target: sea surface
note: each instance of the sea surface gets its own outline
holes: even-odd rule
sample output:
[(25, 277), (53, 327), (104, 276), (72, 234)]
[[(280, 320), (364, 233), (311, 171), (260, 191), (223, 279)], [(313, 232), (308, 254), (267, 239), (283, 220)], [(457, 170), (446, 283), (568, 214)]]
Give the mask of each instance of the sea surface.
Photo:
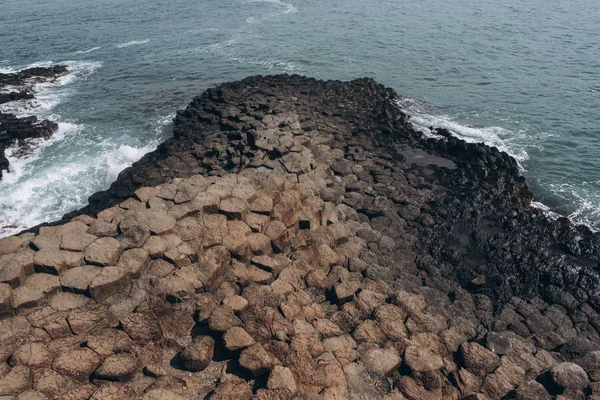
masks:
[(0, 6), (0, 71), (14, 71), (34, 65), (68, 64), (72, 72), (51, 84), (37, 86), (37, 100), (2, 104), (1, 110), (59, 121), (60, 130), (49, 142), (41, 141), (27, 158), (11, 158), (12, 171), (0, 182), (0, 229), (0, 237), (46, 221), (51, 221), (86, 204), (88, 196), (109, 186), (119, 172), (171, 135), (174, 114), (209, 86), (255, 74), (296, 73), (324, 79), (348, 79), (369, 76), (395, 89), (404, 97), (400, 105), (412, 115), (415, 125), (425, 128), (433, 126), (446, 127), (465, 140), (492, 144), (516, 157), (536, 194), (538, 205), (600, 230), (600, 2), (596, 0), (481, 0), (475, 3), (456, 0), (403, 1), (313, 0), (76, 0), (2, 0)]

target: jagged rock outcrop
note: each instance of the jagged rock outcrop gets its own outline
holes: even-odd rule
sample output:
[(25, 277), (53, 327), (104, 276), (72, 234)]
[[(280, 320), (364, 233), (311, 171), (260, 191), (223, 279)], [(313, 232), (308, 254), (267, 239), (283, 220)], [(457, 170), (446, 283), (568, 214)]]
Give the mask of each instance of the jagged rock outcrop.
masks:
[(552, 221), (530, 206), (531, 194), (511, 157), (487, 146), (467, 144), (438, 130), (445, 140), (423, 139), (394, 105), (395, 93), (368, 79), (349, 82), (325, 82), (294, 76), (253, 77), (207, 91), (176, 117), (175, 136), (123, 173), (108, 191), (91, 197), (90, 207), (60, 223), (0, 241), (0, 395), (15, 396), (21, 393), (57, 398), (232, 399), (497, 399), (593, 398), (600, 395), (600, 348), (597, 268), (600, 255), (598, 235), (564, 220)]
[[(6, 148), (17, 144), (20, 153), (24, 154), (31, 150), (30, 139), (49, 139), (58, 129), (58, 124), (48, 120), (39, 121), (37, 117), (33, 116), (19, 118), (12, 114), (0, 112), (0, 180), (4, 171), (10, 172), (9, 162), (5, 154)], [(68, 71), (67, 66), (57, 65), (52, 67), (38, 67), (30, 68), (14, 73), (0, 73), (0, 104), (34, 98), (34, 87), (36, 83), (51, 81)]]

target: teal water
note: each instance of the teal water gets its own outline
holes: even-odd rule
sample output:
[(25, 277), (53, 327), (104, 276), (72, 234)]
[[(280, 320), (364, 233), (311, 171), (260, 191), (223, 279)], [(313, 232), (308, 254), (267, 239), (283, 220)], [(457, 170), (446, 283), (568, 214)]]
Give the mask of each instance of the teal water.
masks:
[(27, 159), (12, 160), (14, 171), (0, 182), (0, 226), (17, 225), (0, 231), (0, 236), (49, 220), (86, 204), (88, 195), (108, 187), (119, 172), (170, 135), (170, 122), (175, 112), (210, 85), (255, 74), (296, 73), (321, 78), (345, 80), (365, 76), (373, 77), (406, 97), (400, 105), (410, 113), (416, 126), (444, 126), (469, 141), (484, 141), (509, 152), (519, 160), (537, 195), (536, 200), (550, 209), (600, 230), (600, 3), (594, 0), (581, 0), (576, 3), (565, 0), (482, 0), (475, 5), (456, 0), (405, 1), (309, 0), (169, 0), (95, 0), (65, 1), (2, 0), (0, 11), (0, 70), (14, 70), (34, 64), (67, 63), (73, 72), (53, 84), (39, 86), (37, 101), (6, 104), (1, 109), (59, 120), (60, 132), (48, 142), (41, 143)]

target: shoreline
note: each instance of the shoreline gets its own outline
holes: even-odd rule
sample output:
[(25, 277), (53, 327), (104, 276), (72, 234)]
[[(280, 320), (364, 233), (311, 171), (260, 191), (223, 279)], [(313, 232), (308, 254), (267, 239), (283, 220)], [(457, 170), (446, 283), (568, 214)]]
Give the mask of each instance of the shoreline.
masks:
[[(208, 89), (175, 116), (174, 136), (120, 174), (109, 190), (91, 195), (89, 205), (55, 224), (0, 241), (0, 323), (9, 380), (0, 377), (0, 394), (12, 395), (31, 389), (59, 397), (64, 385), (95, 399), (115, 392), (122, 398), (225, 398), (233, 392), (241, 399), (295, 398), (468, 399), (588, 398), (600, 395), (600, 235), (563, 217), (553, 221), (531, 206), (533, 196), (513, 157), (482, 144), (466, 143), (440, 128), (435, 132), (445, 140), (423, 138), (394, 103), (397, 93), (370, 79), (326, 82), (294, 75), (254, 76)], [(41, 365), (19, 360), (32, 345), (45, 357)]]

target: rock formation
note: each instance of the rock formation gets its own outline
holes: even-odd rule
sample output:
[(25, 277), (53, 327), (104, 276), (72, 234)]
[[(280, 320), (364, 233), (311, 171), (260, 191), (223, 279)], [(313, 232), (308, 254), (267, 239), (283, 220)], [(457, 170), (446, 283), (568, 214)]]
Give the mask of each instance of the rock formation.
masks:
[(532, 196), (511, 157), (485, 145), (467, 144), (440, 130), (443, 140), (421, 138), (394, 105), (398, 95), (373, 81), (326, 82), (295, 76), (253, 77), (207, 90), (175, 118), (175, 136), (121, 174), (109, 190), (92, 196), (89, 206), (54, 225), (0, 240), (0, 394), (9, 398), (114, 399), (502, 399), (600, 398), (600, 353), (598, 285), (599, 236), (566, 220), (553, 221), (529, 206)]
[[(58, 130), (58, 125), (54, 122), (47, 120), (40, 121), (34, 116), (19, 118), (12, 114), (0, 112), (0, 180), (4, 171), (10, 172), (9, 162), (5, 155), (5, 149), (16, 144), (22, 154), (31, 150), (30, 145), (30, 140), (40, 138), (47, 139)], [(51, 81), (68, 71), (66, 66), (57, 65), (52, 67), (38, 67), (26, 69), (15, 73), (0, 73), (0, 104), (16, 101), (34, 99), (34, 87), (36, 83)]]

